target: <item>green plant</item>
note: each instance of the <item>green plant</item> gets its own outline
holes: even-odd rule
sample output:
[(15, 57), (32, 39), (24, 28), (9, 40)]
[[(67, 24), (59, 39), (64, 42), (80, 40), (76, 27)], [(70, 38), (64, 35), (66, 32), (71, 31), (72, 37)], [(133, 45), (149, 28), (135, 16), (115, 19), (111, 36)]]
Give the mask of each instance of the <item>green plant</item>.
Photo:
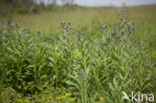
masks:
[[(75, 102), (78, 103), (121, 103), (126, 101), (121, 101), (122, 95), (123, 97), (122, 90), (129, 94), (131, 91), (145, 93), (151, 93), (151, 92), (155, 86), (151, 83), (154, 82), (152, 73), (154, 70), (154, 64), (148, 51), (145, 47), (143, 43), (138, 37), (135, 32), (135, 27), (134, 23), (128, 22), (128, 18), (126, 12), (121, 12), (120, 17), (120, 21), (114, 24), (112, 27), (105, 25), (99, 30), (101, 23), (93, 24), (92, 34), (88, 35), (81, 32), (75, 32), (73, 28), (71, 23), (61, 22), (62, 30), (55, 38), (51, 39), (51, 37), (40, 32), (34, 33), (30, 32), (29, 28), (24, 29), (20, 27), (16, 24), (13, 24), (10, 19), (7, 22), (7, 28), (2, 28), (0, 32), (0, 74), (1, 92), (5, 91), (8, 95), (8, 90), (4, 88), (13, 88), (16, 92), (17, 95), (6, 97), (8, 98), (12, 97), (12, 101), (15, 103), (16, 99), (22, 102), (27, 100), (33, 103), (37, 102), (42, 103), (52, 103), (50, 102), (65, 103)], [(0, 101), (4, 100), (6, 101), (9, 99), (4, 98)]]

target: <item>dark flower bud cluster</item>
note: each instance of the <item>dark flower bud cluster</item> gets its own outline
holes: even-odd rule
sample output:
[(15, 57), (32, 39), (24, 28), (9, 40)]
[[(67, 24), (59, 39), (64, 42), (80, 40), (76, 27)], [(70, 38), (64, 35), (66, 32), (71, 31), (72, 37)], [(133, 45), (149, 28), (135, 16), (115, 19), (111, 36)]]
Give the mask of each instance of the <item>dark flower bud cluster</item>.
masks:
[(107, 25), (103, 25), (102, 30), (105, 32), (109, 31), (108, 30), (108, 26)]
[(76, 35), (78, 39), (80, 39), (82, 35), (82, 32), (81, 32)]
[(107, 44), (104, 42), (100, 42), (100, 46), (101, 48)]
[(40, 37), (41, 33), (39, 30), (37, 33)]
[(136, 24), (132, 23), (132, 28), (133, 34), (135, 31), (135, 25)]
[(10, 25), (12, 23), (12, 19), (10, 18), (8, 18), (7, 21), (7, 25)]
[(116, 36), (116, 40), (120, 40), (120, 36)]
[(53, 44), (54, 42), (54, 40), (50, 40), (50, 44)]
[(120, 22), (121, 21), (125, 23), (127, 20), (127, 15), (125, 11), (121, 11), (119, 14), (120, 18)]
[(135, 69), (131, 70), (133, 69), (129, 69), (129, 73), (132, 75), (136, 74), (135, 73)]
[(64, 32), (68, 33), (72, 30), (71, 23), (69, 23), (71, 22), (67, 23), (64, 21), (61, 22), (61, 27), (66, 31)]
[(107, 37), (107, 41), (110, 41), (112, 39), (109, 37)]

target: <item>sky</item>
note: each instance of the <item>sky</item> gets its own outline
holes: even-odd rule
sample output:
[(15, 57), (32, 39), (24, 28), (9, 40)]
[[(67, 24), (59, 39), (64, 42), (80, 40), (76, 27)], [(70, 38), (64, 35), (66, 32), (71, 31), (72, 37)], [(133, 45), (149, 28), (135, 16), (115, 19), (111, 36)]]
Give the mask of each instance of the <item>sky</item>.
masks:
[(123, 3), (127, 6), (132, 6), (141, 5), (152, 4), (156, 4), (156, 0), (75, 0), (75, 4), (76, 3), (80, 5), (87, 6), (108, 6), (112, 5), (117, 6), (122, 6), (123, 4)]
[[(152, 4), (156, 4), (156, 0), (74, 0), (74, 3), (79, 5), (86, 6), (122, 6), (123, 4), (123, 2), (126, 6), (130, 6), (145, 5)], [(41, 0), (42, 1), (46, 2), (44, 3), (46, 4), (52, 0)], [(57, 3), (60, 4), (61, 4), (61, 1), (63, 0), (57, 0)], [(36, 0), (39, 1), (40, 1), (40, 0)]]

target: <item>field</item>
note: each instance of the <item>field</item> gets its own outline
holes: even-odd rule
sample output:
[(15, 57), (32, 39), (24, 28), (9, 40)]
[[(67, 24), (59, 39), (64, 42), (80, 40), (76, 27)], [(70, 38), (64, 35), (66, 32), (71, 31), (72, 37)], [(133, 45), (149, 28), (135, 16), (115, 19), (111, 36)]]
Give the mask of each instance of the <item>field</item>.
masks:
[[(51, 35), (60, 30), (60, 22), (63, 21), (67, 21), (72, 23), (72, 27), (77, 31), (82, 31), (86, 32), (91, 33), (95, 25), (102, 25), (106, 24), (111, 26), (115, 22), (119, 20), (119, 16), (118, 15), (120, 11), (124, 10), (127, 12), (129, 21), (134, 22), (136, 27), (136, 31), (139, 36), (144, 39), (147, 39), (149, 36), (150, 34), (152, 40), (151, 40), (147, 42), (152, 42), (150, 46), (153, 46), (151, 48), (154, 53), (156, 50), (156, 45), (154, 41), (156, 40), (156, 28), (156, 6), (154, 5), (151, 6), (147, 6), (131, 7), (117, 8), (111, 7), (91, 8), (87, 8), (83, 7), (81, 8), (77, 7), (70, 9), (72, 8), (60, 8), (62, 7), (53, 10), (53, 11), (38, 13), (40, 14), (24, 15), (19, 14), (11, 15), (11, 18), (12, 16), (14, 22), (16, 22), (20, 24), (24, 27), (28, 27), (33, 31), (35, 32), (40, 31), (45, 34)], [(0, 20), (1, 21), (1, 25), (4, 25), (6, 20), (6, 17), (2, 17)], [(152, 54), (155, 55), (156, 53)]]
[[(8, 16), (13, 19), (11, 20), (6, 17), (0, 17), (1, 28), (0, 31), (0, 79), (0, 103), (76, 103), (130, 103), (130, 101), (125, 100), (121, 101), (123, 95), (122, 90), (128, 94), (132, 92), (139, 93), (137, 92), (156, 95), (156, 66), (155, 62), (156, 58), (156, 5), (152, 5), (150, 6), (126, 7), (119, 8), (111, 7), (67, 7), (69, 8), (56, 7), (56, 9), (35, 14), (17, 14), (15, 13)], [(142, 102), (148, 101), (144, 97)]]

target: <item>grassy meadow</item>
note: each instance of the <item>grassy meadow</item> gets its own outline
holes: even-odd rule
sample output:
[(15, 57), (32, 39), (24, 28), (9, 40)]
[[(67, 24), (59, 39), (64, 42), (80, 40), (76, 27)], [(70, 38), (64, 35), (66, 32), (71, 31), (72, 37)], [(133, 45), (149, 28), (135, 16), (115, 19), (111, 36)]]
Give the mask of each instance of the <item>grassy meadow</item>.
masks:
[[(44, 11), (34, 14), (21, 14), (13, 13), (6, 16), (0, 17), (0, 79), (0, 103), (131, 103), (131, 101), (123, 100), (121, 101), (123, 95), (121, 91), (125, 91), (129, 95), (131, 91), (149, 94), (153, 93), (156, 97), (156, 66), (155, 62), (156, 58), (156, 5), (151, 5), (149, 6), (125, 7), (120, 8), (114, 7), (57, 7), (54, 10)], [(146, 102), (145, 98), (140, 102)], [(13, 19), (6, 19), (11, 18)]]
[[(134, 22), (136, 27), (136, 31), (139, 36), (144, 39), (148, 41), (146, 42), (151, 42), (150, 45), (152, 50), (150, 51), (155, 52), (156, 50), (156, 45), (154, 41), (156, 40), (155, 31), (156, 33), (156, 6), (154, 5), (150, 5), (152, 6), (148, 6), (128, 7), (119, 8), (111, 7), (97, 7), (93, 8), (81, 7), (65, 8), (57, 7), (54, 10), (50, 11), (46, 11), (41, 13), (33, 14), (24, 14), (26, 15), (18, 14), (10, 15), (9, 17), (13, 18), (13, 21), (20, 24), (24, 27), (28, 27), (34, 32), (40, 31), (45, 34), (52, 35), (59, 31), (60, 29), (60, 22), (63, 21), (67, 21), (72, 23), (72, 27), (77, 31), (81, 31), (85, 32), (92, 33), (94, 27), (106, 24), (110, 26), (112, 26), (115, 21), (116, 23), (119, 19), (119, 12), (123, 10), (127, 12), (129, 21)], [(1, 20), (1, 25), (5, 25), (6, 23), (6, 17), (1, 17), (0, 22)], [(148, 39), (150, 34), (152, 40), (149, 41)], [(155, 55), (156, 53), (152, 54)]]

